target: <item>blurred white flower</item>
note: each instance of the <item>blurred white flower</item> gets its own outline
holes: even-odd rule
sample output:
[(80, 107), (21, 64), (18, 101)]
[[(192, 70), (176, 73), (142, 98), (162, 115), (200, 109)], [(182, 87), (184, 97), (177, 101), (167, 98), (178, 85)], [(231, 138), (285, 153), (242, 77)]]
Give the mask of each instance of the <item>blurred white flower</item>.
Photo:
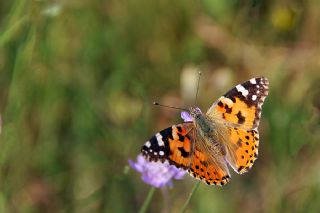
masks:
[(58, 16), (61, 12), (62, 8), (61, 4), (55, 3), (52, 4), (44, 9), (42, 12), (43, 15), (50, 17), (54, 17)]
[(199, 70), (197, 67), (190, 65), (189, 65), (182, 70), (181, 77), (181, 93), (183, 97), (183, 99), (187, 104), (194, 103), (196, 96), (197, 89), (198, 75)]

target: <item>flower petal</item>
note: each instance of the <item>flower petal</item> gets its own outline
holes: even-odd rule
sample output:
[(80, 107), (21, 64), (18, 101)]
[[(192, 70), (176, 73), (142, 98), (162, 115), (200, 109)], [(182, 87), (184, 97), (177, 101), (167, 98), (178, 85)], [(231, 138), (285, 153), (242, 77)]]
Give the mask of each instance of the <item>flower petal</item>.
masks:
[(185, 177), (186, 172), (183, 170), (179, 169), (179, 172), (178, 170), (174, 176), (175, 179), (183, 179), (184, 175)]
[(185, 122), (192, 122), (193, 121), (191, 116), (188, 112), (184, 111), (181, 112), (181, 117), (184, 121)]
[(137, 163), (136, 163), (130, 159), (128, 161), (130, 166), (134, 169), (139, 172), (142, 172), (143, 170), (143, 166), (141, 164)]
[(185, 173), (183, 170), (179, 169), (174, 166), (171, 165), (166, 161), (162, 163), (160, 162), (153, 162), (147, 161), (141, 154), (137, 156), (137, 162), (133, 162), (132, 160), (129, 160), (129, 163), (132, 168), (141, 173), (141, 177), (144, 182), (158, 188), (166, 186), (172, 186), (172, 179), (182, 179)]

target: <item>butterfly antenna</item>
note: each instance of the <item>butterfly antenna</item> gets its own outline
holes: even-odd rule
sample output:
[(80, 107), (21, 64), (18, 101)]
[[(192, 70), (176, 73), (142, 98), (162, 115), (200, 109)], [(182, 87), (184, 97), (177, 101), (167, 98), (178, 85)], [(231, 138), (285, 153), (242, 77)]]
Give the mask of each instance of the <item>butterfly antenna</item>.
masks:
[(153, 105), (155, 105), (168, 108), (176, 109), (180, 110), (189, 111), (187, 109), (176, 107), (165, 105), (161, 104), (157, 102), (153, 102)]
[(198, 78), (197, 87), (195, 101), (195, 107), (197, 103), (198, 92), (199, 90), (200, 78), (202, 73), (201, 72), (200, 70), (198, 73)]

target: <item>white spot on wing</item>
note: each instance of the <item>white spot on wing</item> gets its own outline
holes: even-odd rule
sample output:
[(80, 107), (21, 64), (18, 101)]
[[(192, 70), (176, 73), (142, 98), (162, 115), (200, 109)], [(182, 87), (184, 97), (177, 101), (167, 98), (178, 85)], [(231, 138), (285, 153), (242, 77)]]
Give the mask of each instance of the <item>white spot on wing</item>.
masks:
[(256, 82), (255, 78), (254, 78), (250, 80), (251, 85), (252, 84), (256, 84)]
[(248, 90), (247, 90), (240, 84), (236, 86), (236, 89), (240, 92), (241, 92), (244, 97), (246, 97), (248, 94), (249, 93)]
[(150, 141), (147, 141), (145, 144), (146, 147), (149, 148), (151, 147), (151, 145)]
[(227, 98), (222, 98), (224, 99), (221, 99), (224, 103), (228, 105), (229, 108), (233, 106), (233, 103), (231, 99)]
[(252, 99), (254, 102), (257, 98), (257, 96), (256, 95), (252, 95)]
[(164, 146), (164, 141), (163, 143), (162, 137), (160, 133), (157, 133), (156, 135), (157, 141), (159, 146)]
[(162, 152), (161, 150), (159, 153), (160, 156), (163, 156), (164, 154), (163, 150)]

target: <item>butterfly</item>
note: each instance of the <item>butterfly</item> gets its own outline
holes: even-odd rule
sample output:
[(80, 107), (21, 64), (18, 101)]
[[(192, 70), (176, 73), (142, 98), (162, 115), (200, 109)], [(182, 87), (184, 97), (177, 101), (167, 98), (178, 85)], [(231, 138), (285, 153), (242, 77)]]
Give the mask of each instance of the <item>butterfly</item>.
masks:
[(267, 78), (263, 77), (253, 78), (241, 84), (237, 85), (216, 101), (212, 105), (204, 115), (199, 108), (194, 107), (190, 107), (187, 115), (191, 116), (186, 122), (169, 127), (157, 133), (143, 145), (141, 151), (144, 157), (150, 161), (158, 161), (163, 162), (168, 161), (169, 163), (185, 170), (192, 176), (204, 182), (209, 185), (226, 185), (230, 180), (231, 176), (228, 168), (228, 164), (236, 173), (242, 174), (248, 171), (253, 165), (258, 156), (259, 138), (258, 128), (263, 104), (269, 89), (269, 82)]

